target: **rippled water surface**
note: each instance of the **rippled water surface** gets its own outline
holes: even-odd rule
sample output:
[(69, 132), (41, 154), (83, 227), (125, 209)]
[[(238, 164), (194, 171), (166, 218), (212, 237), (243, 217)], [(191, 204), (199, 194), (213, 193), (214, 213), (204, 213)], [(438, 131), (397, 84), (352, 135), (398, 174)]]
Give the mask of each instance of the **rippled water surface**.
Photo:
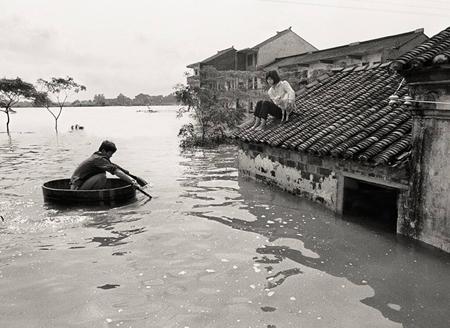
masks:
[[(63, 113), (58, 137), (52, 130), (51, 117), (41, 109), (21, 109), (12, 116), (11, 136), (0, 133), (0, 214), (5, 221), (0, 221), (0, 327), (271, 327), (449, 327), (450, 287), (448, 281), (450, 273), (449, 256), (429, 247), (337, 218), (319, 206), (255, 182), (239, 179), (236, 160), (236, 147), (180, 152), (176, 135), (183, 120), (176, 119), (175, 107), (156, 107), (157, 113), (136, 112), (136, 108), (69, 108)], [(46, 181), (70, 176), (76, 165), (92, 153), (104, 138), (113, 140), (119, 149), (112, 160), (151, 181), (152, 186), (148, 190), (154, 197), (150, 202), (141, 194), (134, 203), (114, 208), (63, 208), (43, 204), (41, 185)], [(71, 124), (85, 125), (85, 131), (68, 132)]]

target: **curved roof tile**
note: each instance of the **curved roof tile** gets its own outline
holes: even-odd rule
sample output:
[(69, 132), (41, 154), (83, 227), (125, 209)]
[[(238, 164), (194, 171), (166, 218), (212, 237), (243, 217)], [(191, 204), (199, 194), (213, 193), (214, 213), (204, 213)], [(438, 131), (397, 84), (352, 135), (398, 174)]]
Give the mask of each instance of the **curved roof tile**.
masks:
[[(277, 147), (324, 156), (342, 157), (375, 165), (385, 165), (396, 166), (406, 162), (409, 158), (412, 122), (410, 111), (404, 106), (388, 105), (388, 97), (397, 91), (402, 79), (398, 74), (393, 74), (387, 65), (382, 65), (358, 70), (344, 70), (336, 72), (327, 79), (314, 85), (296, 98), (297, 109), (291, 116), (290, 122), (283, 124), (276, 120), (269, 120), (266, 129), (262, 131), (256, 131), (245, 128), (236, 133), (235, 137), (245, 142), (265, 143)], [(408, 89), (404, 85), (398, 92), (399, 96), (405, 95)]]
[[(392, 63), (391, 66), (394, 70), (400, 71), (404, 71), (418, 69), (422, 67), (431, 66), (437, 64), (450, 63), (450, 27), (447, 28), (412, 50), (401, 56)], [(440, 60), (436, 63), (435, 59), (437, 56), (441, 56)]]

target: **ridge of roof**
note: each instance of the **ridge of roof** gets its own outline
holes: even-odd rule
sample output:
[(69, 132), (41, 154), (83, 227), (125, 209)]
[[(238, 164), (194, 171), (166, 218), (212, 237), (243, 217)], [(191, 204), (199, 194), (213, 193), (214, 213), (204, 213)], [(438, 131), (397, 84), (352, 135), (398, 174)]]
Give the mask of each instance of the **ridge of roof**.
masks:
[(235, 50), (234, 46), (231, 46), (231, 47), (221, 50), (217, 51), (217, 53), (199, 62), (201, 63), (205, 63), (212, 60), (223, 54), (232, 50)]
[(190, 64), (185, 67), (191, 68), (196, 65), (203, 63), (205, 63), (214, 59), (227, 52), (232, 50), (236, 50), (233, 45), (230, 47), (222, 50), (218, 50), (217, 53), (201, 61), (191, 64)]
[(290, 27), (286, 29), (281, 31), (277, 31), (275, 35), (267, 39), (252, 47), (251, 48), (251, 49), (255, 49), (259, 48), (268, 43), (276, 39), (289, 32), (291, 32), (296, 33), (292, 31), (292, 26), (290, 26)]

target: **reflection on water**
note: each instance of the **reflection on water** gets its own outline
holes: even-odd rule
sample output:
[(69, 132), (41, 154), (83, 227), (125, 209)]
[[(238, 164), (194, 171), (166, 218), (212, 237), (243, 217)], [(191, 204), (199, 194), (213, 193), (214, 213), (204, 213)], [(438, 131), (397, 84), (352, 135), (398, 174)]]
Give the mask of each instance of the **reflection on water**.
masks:
[[(235, 147), (178, 152), (176, 133), (181, 123), (175, 117), (174, 108), (167, 108), (148, 115), (123, 108), (68, 109), (61, 127), (75, 121), (87, 128), (81, 133), (61, 132), (58, 137), (44, 131), (44, 119), (29, 120), (35, 112), (20, 112), (14, 117), (17, 129), (33, 133), (13, 133), (10, 138), (0, 134), (0, 213), (6, 220), (0, 222), (0, 309), (2, 327), (311, 327), (447, 327), (449, 323), (448, 309), (450, 288), (446, 281), (450, 271), (449, 256), (418, 243), (339, 219), (319, 206), (255, 182), (238, 178)], [(113, 160), (137, 174), (149, 179), (153, 187), (150, 192), (156, 196), (150, 201), (140, 194), (137, 202), (113, 208), (62, 208), (43, 204), (40, 186), (44, 181), (70, 175), (75, 165), (95, 150), (102, 139), (107, 137), (115, 141), (119, 149)], [(107, 128), (98, 118), (108, 114)], [(20, 122), (20, 115), (29, 118)]]

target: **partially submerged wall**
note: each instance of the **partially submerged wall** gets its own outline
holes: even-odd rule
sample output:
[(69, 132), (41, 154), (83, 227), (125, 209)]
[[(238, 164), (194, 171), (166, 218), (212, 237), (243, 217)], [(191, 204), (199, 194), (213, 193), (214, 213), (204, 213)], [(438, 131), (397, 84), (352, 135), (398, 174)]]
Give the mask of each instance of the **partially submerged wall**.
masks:
[(397, 231), (400, 232), (404, 217), (408, 187), (408, 179), (406, 170), (387, 167), (377, 167), (365, 166), (352, 161), (339, 160), (331, 158), (323, 158), (279, 148), (271, 147), (267, 145), (241, 142), (239, 153), (239, 170), (241, 175), (268, 183), (300, 196), (322, 204), (334, 212), (342, 213), (344, 196), (344, 182), (346, 178), (350, 178), (382, 186), (398, 189), (399, 193), (398, 202), (398, 210)]

